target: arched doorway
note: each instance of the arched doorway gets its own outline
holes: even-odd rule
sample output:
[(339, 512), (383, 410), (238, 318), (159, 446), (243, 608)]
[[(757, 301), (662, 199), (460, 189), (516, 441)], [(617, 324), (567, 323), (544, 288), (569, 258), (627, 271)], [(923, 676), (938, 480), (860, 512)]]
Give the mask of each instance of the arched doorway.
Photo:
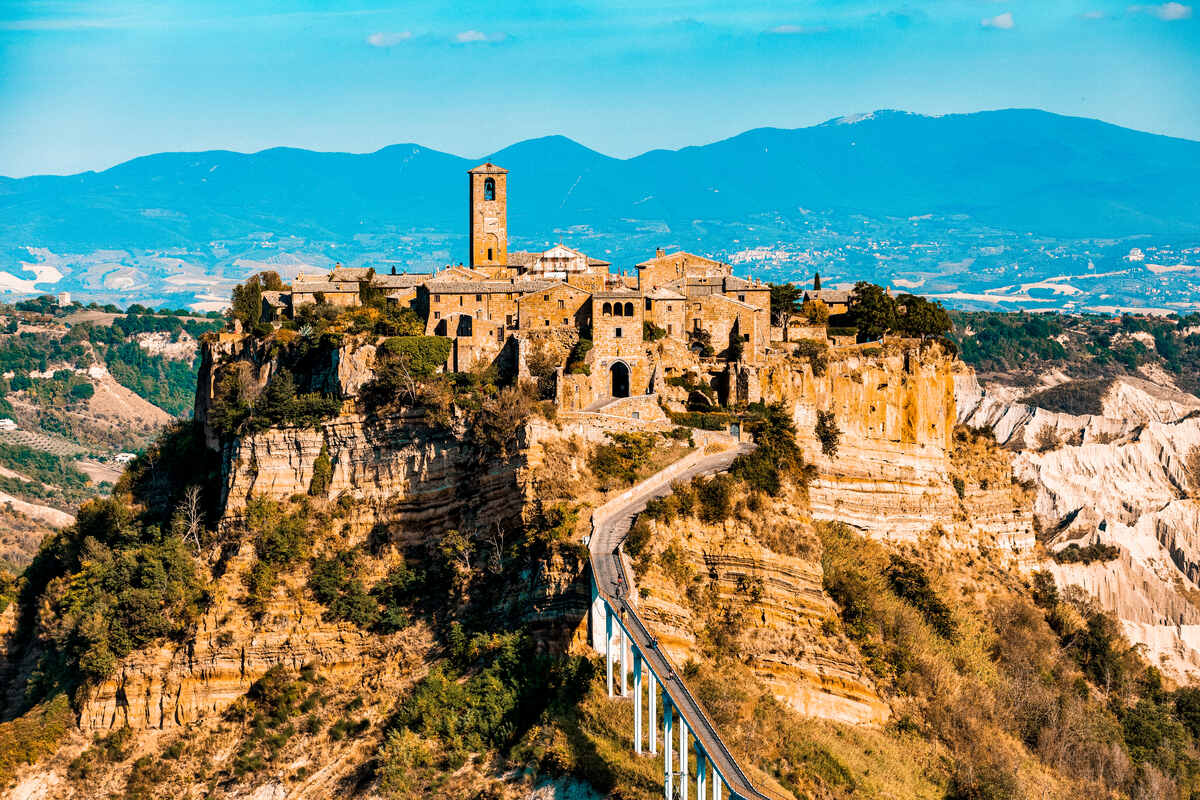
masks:
[(618, 361), (613, 364), (610, 368), (611, 382), (611, 395), (616, 398), (627, 397), (630, 395), (630, 381), (629, 368), (625, 363)]

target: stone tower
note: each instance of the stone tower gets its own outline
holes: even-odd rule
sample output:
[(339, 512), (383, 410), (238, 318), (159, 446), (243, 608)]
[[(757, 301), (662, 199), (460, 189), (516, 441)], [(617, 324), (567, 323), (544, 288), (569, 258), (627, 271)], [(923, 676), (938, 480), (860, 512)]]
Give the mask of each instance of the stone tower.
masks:
[(470, 195), (470, 266), (474, 268), (504, 268), (507, 264), (506, 170), (491, 163), (485, 163), (469, 171)]

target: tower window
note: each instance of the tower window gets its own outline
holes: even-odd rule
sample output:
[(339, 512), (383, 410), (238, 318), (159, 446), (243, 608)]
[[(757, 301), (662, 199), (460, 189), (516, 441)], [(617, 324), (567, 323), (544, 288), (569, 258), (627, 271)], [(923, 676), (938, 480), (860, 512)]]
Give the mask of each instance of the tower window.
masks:
[(489, 261), (493, 260), (493, 250), (492, 248), (488, 248), (487, 253), (487, 258)]
[(494, 201), (495, 199), (496, 190), (495, 179), (488, 177), (484, 183), (484, 201)]
[(612, 316), (612, 304), (608, 302), (604, 302), (602, 309), (602, 314), (605, 316)]
[(622, 338), (622, 328), (618, 327), (614, 329), (614, 338)]

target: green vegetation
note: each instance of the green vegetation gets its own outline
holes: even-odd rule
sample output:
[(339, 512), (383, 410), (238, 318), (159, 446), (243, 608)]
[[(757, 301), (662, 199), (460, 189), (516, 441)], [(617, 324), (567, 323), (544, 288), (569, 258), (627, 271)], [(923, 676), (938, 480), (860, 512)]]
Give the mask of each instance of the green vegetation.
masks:
[(643, 321), (643, 339), (648, 342), (652, 342), (657, 341), (666, 337), (667, 333), (666, 329), (659, 327), (649, 320)]
[(325, 420), (337, 414), (342, 403), (336, 398), (317, 392), (299, 393), (291, 371), (281, 367), (272, 377), (261, 395), (251, 401), (249, 371), (245, 362), (237, 362), (225, 371), (217, 384), (212, 411), (208, 419), (214, 430), (222, 436), (233, 436), (280, 426), (315, 427)]
[(599, 481), (602, 489), (607, 490), (615, 487), (632, 485), (637, 479), (640, 471), (648, 462), (655, 443), (655, 437), (651, 434), (627, 433), (609, 433), (610, 442), (596, 447), (589, 458), (588, 464), (590, 469)]
[(795, 358), (807, 360), (815, 377), (821, 377), (825, 375), (828, 365), (828, 344), (823, 341), (808, 339), (801, 339), (796, 342), (793, 354)]
[(231, 767), (232, 776), (238, 777), (257, 772), (278, 761), (282, 749), (297, 731), (293, 721), (298, 715), (315, 710), (324, 701), (318, 688), (321, 682), (312, 668), (306, 668), (294, 679), (283, 665), (276, 665), (251, 685), (247, 693), (226, 710), (226, 718), (241, 724), (245, 733)]
[(327, 559), (318, 559), (313, 562), (308, 584), (315, 598), (327, 608), (325, 619), (350, 622), (360, 628), (383, 634), (393, 633), (408, 626), (412, 620), (408, 609), (419, 600), (421, 591), (425, 588), (425, 574), (411, 570), (404, 564), (394, 568), (368, 591), (362, 581), (354, 575), (358, 554), (351, 550), (336, 554)]
[(581, 337), (572, 348), (567, 358), (565, 365), (565, 370), (566, 374), (581, 374), (590, 375), (590, 366), (584, 362), (586, 355), (591, 349), (593, 345), (592, 340)]
[(16, 718), (0, 723), (0, 785), (7, 785), (15, 776), (16, 769), (25, 764), (33, 764), (54, 751), (75, 724), (75, 719), (66, 695), (59, 692), (46, 701), (35, 706)]
[(839, 607), (839, 629), (858, 645), (878, 683), (898, 696), (906, 713), (893, 723), (896, 736), (913, 729), (939, 742), (954, 756), (949, 768), (947, 797), (978, 798), (1022, 796), (1028, 792), (1029, 759), (1105, 796), (1190, 797), (1200, 783), (1200, 762), (1194, 736), (1186, 723), (1194, 698), (1189, 692), (1164, 692), (1156, 669), (1147, 666), (1121, 637), (1119, 626), (1076, 590), (1061, 598), (1049, 574), (1036, 573), (1030, 603), (1021, 587), (995, 583), (986, 603), (978, 607), (951, 601), (953, 585), (934, 565), (933, 550), (897, 554), (839, 524), (819, 524), (824, 587)]
[(952, 330), (952, 322), (949, 314), (940, 304), (912, 294), (902, 294), (894, 298), (881, 287), (861, 280), (856, 284), (851, 296), (847, 315), (855, 324), (859, 341), (875, 341), (890, 333), (913, 337), (925, 338), (942, 336)]
[[(430, 761), (440, 770), (452, 771), (461, 767), (471, 753), (512, 748), (534, 723), (566, 714), (582, 697), (593, 677), (593, 663), (580, 657), (553, 657), (540, 650), (529, 636), (518, 633), (494, 634), (481, 633), (469, 639), (460, 629), (450, 630), (450, 662), (435, 667), (399, 705), (391, 725), (394, 730), (409, 730), (428, 742), (437, 742), (418, 763)], [(389, 757), (380, 768), (392, 788), (410, 787), (430, 777), (417, 774), (409, 757), (396, 745), (404, 740), (391, 739), (393, 746), (384, 751)]]
[(1120, 556), (1121, 550), (1119, 546), (1096, 542), (1082, 547), (1076, 543), (1072, 543), (1061, 549), (1051, 552), (1051, 557), (1058, 563), (1077, 563), (1090, 564), (1094, 562), (1104, 562), (1114, 560)]
[(837, 423), (833, 411), (817, 411), (818, 417), (814, 432), (821, 445), (822, 452), (826, 457), (835, 458), (840, 445), (841, 431)]
[(771, 326), (786, 326), (790, 318), (800, 313), (800, 303), (803, 293), (800, 287), (793, 283), (784, 283), (780, 284), (770, 284), (770, 312)]
[(1073, 380), (1032, 393), (1022, 398), (1022, 402), (1055, 412), (1076, 415), (1099, 415), (1103, 413), (1102, 398), (1112, 384), (1112, 378)]
[(311, 537), (307, 523), (309, 516), (308, 509), (302, 505), (289, 509), (279, 502), (261, 496), (253, 497), (247, 502), (244, 523), (247, 534), (254, 543), (257, 560), (244, 576), (247, 593), (243, 601), (249, 611), (258, 617), (265, 612), (266, 604), (278, 584), (280, 573), (307, 558), (311, 544)]

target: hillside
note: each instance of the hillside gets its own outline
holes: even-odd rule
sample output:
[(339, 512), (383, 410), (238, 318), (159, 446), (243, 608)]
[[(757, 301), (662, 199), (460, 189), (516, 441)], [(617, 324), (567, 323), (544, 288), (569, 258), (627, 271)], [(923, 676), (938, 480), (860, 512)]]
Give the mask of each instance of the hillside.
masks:
[[(681, 371), (652, 397), (619, 398), (594, 409), (570, 410), (554, 389), (565, 375), (531, 357), (449, 373), (438, 337), (395, 331), (412, 323), (407, 310), (368, 305), (347, 309), (318, 306), (311, 318), (203, 335), (195, 420), (177, 423), (120, 478), (110, 497), (92, 502), (41, 550), (5, 613), (5, 721), (0, 724), (0, 777), (20, 797), (248, 797), (649, 798), (662, 796), (662, 757), (633, 754), (633, 703), (607, 693), (587, 565), (592, 513), (651, 479), (670, 489), (645, 505), (624, 538), (634, 607), (753, 783), (774, 798), (1187, 798), (1200, 787), (1196, 690), (1147, 662), (1098, 600), (1064, 582), (1036, 529), (1048, 480), (1020, 479), (1028, 455), (1000, 447), (995, 436), (955, 424), (967, 411), (955, 394), (971, 373), (942, 340), (895, 337), (860, 344), (812, 339), (711, 358), (658, 338), (642, 349)], [(687, 459), (745, 447), (724, 473), (668, 482)]]
[[(336, 261), (415, 271), (463, 260), (463, 172), (485, 158), (512, 171), (509, 223), (515, 246), (537, 250), (561, 239), (625, 268), (663, 247), (677, 246), (723, 257), (755, 273), (805, 281), (813, 267), (840, 279), (905, 280), (957, 303), (1153, 305), (1189, 300), (1186, 281), (1198, 265), (1190, 249), (1200, 234), (1200, 202), (1190, 188), (1200, 176), (1200, 144), (1037, 111), (1008, 110), (936, 117), (883, 111), (796, 130), (761, 128), (712, 144), (615, 160), (559, 136), (525, 141), (479, 159), (466, 159), (414, 144), (397, 144), (369, 154), (321, 153), (279, 147), (250, 155), (221, 151), (148, 155), (98, 173), (0, 180), (0, 289), (21, 293), (64, 289), (106, 302), (132, 293), (139, 302), (210, 309), (224, 301), (233, 282), (266, 267), (288, 274), (329, 268)], [(1147, 248), (1148, 260), (1131, 265), (1121, 259), (1134, 247)], [(1125, 269), (1131, 274), (1098, 284), (1091, 278)], [(1084, 280), (1053, 285), (1067, 276)]]

